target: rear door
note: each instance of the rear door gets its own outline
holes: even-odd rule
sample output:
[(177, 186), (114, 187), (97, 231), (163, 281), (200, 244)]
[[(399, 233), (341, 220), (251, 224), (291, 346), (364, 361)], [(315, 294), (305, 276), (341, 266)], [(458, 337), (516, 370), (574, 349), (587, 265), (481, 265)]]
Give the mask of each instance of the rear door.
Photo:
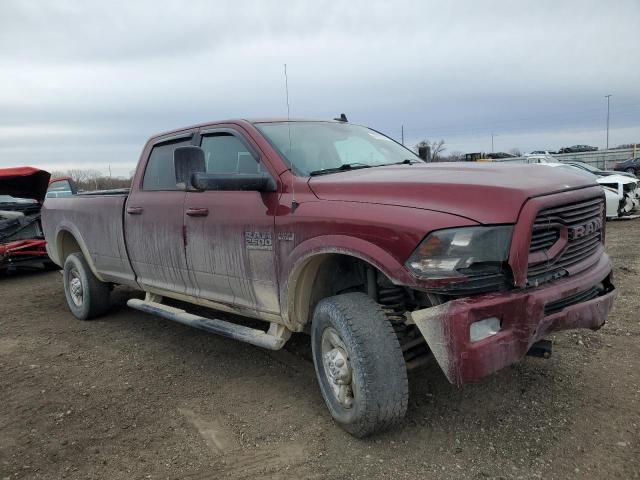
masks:
[[(204, 192), (187, 192), (185, 203), (185, 230), (187, 263), (194, 277), (198, 294), (202, 298), (264, 312), (279, 313), (279, 305), (274, 248), (274, 217), (278, 200), (276, 192), (238, 191), (208, 191)], [(238, 128), (216, 128), (201, 130), (201, 147), (205, 153), (206, 169), (208, 173), (254, 173), (267, 170), (261, 161), (258, 149)]]
[(195, 294), (194, 285), (189, 276), (184, 248), (183, 231), (183, 210), (186, 192), (179, 189), (176, 183), (173, 159), (173, 152), (177, 146), (191, 145), (193, 131), (182, 135), (162, 140), (152, 146), (143, 176), (132, 190), (126, 204), (124, 216), (126, 245), (131, 264), (137, 276), (137, 280), (140, 285), (180, 293)]

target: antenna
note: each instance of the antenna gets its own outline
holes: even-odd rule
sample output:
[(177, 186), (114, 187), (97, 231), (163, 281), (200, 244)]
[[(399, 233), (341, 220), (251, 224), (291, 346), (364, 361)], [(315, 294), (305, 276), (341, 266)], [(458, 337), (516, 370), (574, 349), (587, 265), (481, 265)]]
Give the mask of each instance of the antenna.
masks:
[[(285, 87), (286, 98), (287, 112), (287, 121), (291, 120), (290, 119), (290, 108), (289, 99), (288, 82), (287, 69), (287, 65), (285, 62), (284, 67)], [(290, 135), (289, 137), (290, 142), (291, 144)]]
[[(289, 95), (288, 86), (287, 65), (285, 62), (284, 67), (285, 89), (286, 98), (287, 112), (288, 140), (289, 138), (289, 155), (291, 154), (292, 146), (291, 134), (290, 111)], [(289, 170), (291, 172), (292, 178), (291, 186), (292, 190), (292, 201), (291, 210), (293, 214), (298, 205), (295, 199), (295, 182), (293, 170), (292, 168), (293, 164), (292, 159), (289, 160), (291, 164)]]

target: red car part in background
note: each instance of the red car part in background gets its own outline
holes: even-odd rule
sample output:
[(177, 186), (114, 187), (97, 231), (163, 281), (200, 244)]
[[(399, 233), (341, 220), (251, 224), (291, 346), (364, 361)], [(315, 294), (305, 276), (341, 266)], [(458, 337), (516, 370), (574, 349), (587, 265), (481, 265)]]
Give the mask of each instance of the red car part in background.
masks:
[(45, 248), (46, 244), (40, 222), (40, 210), (46, 194), (51, 174), (45, 171), (30, 167), (0, 168), (0, 271), (12, 268), (21, 267), (48, 266), (50, 262)]

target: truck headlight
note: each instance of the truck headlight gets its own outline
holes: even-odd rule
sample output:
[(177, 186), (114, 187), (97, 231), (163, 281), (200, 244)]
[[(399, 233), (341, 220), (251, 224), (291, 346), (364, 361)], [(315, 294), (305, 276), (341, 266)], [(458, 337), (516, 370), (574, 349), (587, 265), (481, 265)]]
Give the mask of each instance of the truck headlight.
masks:
[(460, 275), (473, 276), (478, 275), (497, 274), (502, 272), (508, 257), (512, 234), (513, 225), (499, 226), (465, 227), (435, 231), (428, 235), (417, 248), (405, 264), (415, 275), (422, 277), (439, 278)]

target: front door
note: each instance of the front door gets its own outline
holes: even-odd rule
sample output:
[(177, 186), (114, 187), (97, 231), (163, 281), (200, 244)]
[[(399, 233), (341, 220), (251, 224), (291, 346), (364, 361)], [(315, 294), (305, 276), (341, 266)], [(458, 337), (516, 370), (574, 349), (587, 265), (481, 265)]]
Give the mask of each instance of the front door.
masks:
[(192, 144), (190, 136), (159, 143), (153, 146), (139, 188), (133, 188), (125, 207), (124, 218), (127, 252), (140, 285), (181, 293), (194, 294), (194, 289), (189, 277), (183, 239), (183, 207), (186, 194), (184, 190), (179, 190), (176, 182), (173, 158), (173, 152), (176, 147)]
[[(233, 304), (239, 307), (257, 311), (279, 313), (278, 285), (276, 273), (273, 235), (275, 206), (278, 200), (276, 192), (238, 191), (206, 191), (202, 192), (187, 192), (184, 213), (187, 263), (195, 282), (198, 296), (205, 299), (223, 303)], [(202, 131), (201, 146), (204, 152), (207, 173), (239, 174), (266, 171), (259, 159), (256, 148), (238, 131), (226, 128)]]

